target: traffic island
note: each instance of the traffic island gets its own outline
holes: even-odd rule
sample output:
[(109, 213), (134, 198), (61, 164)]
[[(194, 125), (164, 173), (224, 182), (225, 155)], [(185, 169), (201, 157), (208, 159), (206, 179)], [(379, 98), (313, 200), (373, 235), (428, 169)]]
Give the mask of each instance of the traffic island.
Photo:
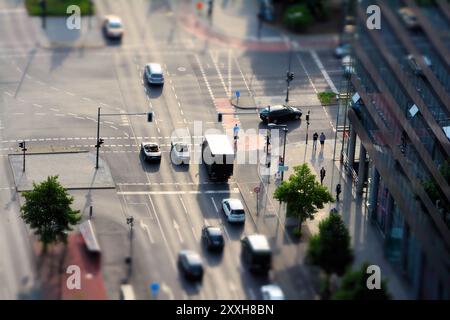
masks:
[(8, 156), (13, 173), (16, 188), (18, 192), (32, 190), (34, 183), (39, 183), (47, 179), (48, 176), (53, 176), (58, 175), (60, 183), (68, 190), (81, 189), (114, 189), (115, 185), (113, 179), (110, 169), (106, 162), (99, 158), (99, 168), (96, 171), (96, 154), (85, 151), (85, 152), (38, 153), (26, 154), (25, 159), (25, 172), (23, 169), (24, 163), (22, 154), (12, 154)]

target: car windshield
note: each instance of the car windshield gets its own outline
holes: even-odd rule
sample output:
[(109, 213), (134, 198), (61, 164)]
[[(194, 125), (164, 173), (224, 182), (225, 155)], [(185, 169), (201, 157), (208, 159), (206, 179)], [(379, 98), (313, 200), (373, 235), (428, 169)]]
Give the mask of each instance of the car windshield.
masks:
[(234, 215), (243, 215), (245, 214), (244, 210), (240, 209), (236, 210), (233, 210), (232, 213)]
[(156, 145), (145, 145), (145, 147), (144, 147), (147, 152), (157, 152), (159, 151), (159, 147)]
[(151, 77), (156, 78), (162, 78), (162, 74), (155, 73), (151, 75), (153, 76)]
[(176, 150), (179, 152), (188, 152), (188, 148), (187, 145), (181, 144), (177, 144), (176, 146)]
[(108, 25), (109, 25), (110, 29), (111, 28), (117, 29), (122, 27), (122, 24), (120, 22), (116, 21), (110, 21)]

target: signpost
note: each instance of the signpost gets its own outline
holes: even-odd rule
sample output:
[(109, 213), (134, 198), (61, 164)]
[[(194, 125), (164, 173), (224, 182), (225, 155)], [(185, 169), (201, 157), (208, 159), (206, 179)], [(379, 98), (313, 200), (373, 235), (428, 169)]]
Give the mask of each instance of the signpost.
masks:
[(240, 91), (236, 91), (235, 94), (237, 99), (237, 103), (235, 104), (239, 105)]
[(261, 191), (259, 186), (257, 186), (252, 190), (255, 192), (257, 197), (256, 201), (257, 213), (257, 217), (259, 214), (259, 195), (260, 191)]

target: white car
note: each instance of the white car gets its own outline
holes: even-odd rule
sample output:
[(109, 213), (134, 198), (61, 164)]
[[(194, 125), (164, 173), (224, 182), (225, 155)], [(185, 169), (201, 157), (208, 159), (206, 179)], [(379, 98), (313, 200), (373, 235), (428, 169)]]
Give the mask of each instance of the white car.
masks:
[(223, 199), (222, 202), (222, 208), (228, 221), (231, 222), (236, 222), (241, 223), (245, 222), (245, 211), (242, 203), (241, 200), (237, 199), (233, 199), (229, 198), (230, 199)]
[(123, 25), (121, 19), (117, 16), (111, 15), (109, 15), (105, 17), (103, 24), (103, 29), (105, 33), (106, 37), (113, 39), (121, 39), (123, 35), (124, 31)]
[(280, 287), (277, 285), (271, 284), (269, 285), (265, 285), (261, 287), (261, 295), (263, 300), (285, 300), (284, 294)]
[(141, 145), (141, 152), (143, 153), (145, 161), (152, 161), (150, 160), (160, 161), (161, 159), (161, 150), (158, 143), (154, 142), (142, 142)]
[(164, 73), (161, 65), (157, 63), (147, 63), (145, 66), (144, 70), (145, 74), (145, 78), (148, 84), (153, 84), (160, 85), (164, 84)]
[(190, 151), (189, 146), (187, 143), (179, 142), (171, 142), (171, 159), (173, 163), (177, 165), (184, 164), (189, 164), (190, 160)]

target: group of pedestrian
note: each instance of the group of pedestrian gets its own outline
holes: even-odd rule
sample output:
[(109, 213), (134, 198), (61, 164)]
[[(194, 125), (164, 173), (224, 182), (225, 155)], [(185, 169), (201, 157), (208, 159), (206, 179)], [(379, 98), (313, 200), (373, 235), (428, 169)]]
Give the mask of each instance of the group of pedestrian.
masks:
[(326, 138), (325, 134), (322, 131), (320, 135), (320, 137), (316, 131), (313, 135), (313, 150), (316, 151), (317, 149), (317, 140), (321, 141), (320, 142), (321, 148), (321, 152), (323, 151), (324, 147), (324, 145)]
[[(339, 202), (340, 200), (340, 195), (342, 191), (341, 188), (341, 184), (338, 183), (336, 186), (335, 190), (336, 194), (336, 201)], [(323, 182), (326, 175), (326, 170), (323, 166), (320, 171), (320, 184), (323, 185)]]

